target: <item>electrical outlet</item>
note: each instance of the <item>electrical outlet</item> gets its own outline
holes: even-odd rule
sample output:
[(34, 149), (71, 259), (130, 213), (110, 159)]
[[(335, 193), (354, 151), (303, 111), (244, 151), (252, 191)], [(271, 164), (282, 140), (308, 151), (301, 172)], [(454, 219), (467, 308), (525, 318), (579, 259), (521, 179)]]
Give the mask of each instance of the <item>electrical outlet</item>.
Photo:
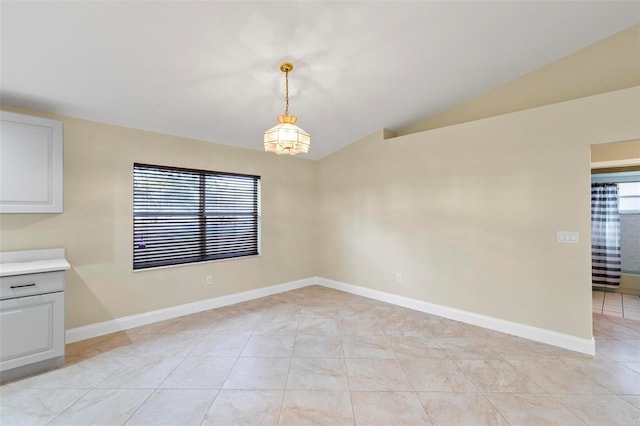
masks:
[(211, 275), (207, 275), (206, 278), (206, 283), (207, 285), (211, 285), (213, 284), (212, 280), (212, 276)]
[(402, 273), (397, 273), (396, 276), (396, 282), (399, 284), (403, 283), (402, 282)]

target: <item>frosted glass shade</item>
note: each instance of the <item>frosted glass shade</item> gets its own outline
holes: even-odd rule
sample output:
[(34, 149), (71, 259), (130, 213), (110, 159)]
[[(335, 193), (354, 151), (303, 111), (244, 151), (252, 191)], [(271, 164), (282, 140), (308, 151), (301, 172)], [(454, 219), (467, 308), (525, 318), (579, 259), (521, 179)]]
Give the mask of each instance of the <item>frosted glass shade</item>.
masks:
[(293, 155), (301, 153), (308, 153), (310, 146), (310, 134), (295, 125), (296, 117), (292, 116), (278, 116), (279, 124), (274, 127), (267, 130), (264, 134), (264, 145), (265, 151), (280, 154), (286, 154)]

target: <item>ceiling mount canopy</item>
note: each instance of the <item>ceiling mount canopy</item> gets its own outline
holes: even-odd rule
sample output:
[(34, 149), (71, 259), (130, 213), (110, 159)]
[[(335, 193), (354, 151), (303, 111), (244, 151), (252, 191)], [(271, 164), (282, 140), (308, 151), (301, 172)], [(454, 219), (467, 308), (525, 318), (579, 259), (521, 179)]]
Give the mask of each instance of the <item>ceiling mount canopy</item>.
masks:
[(286, 98), (285, 107), (285, 114), (278, 116), (278, 125), (265, 131), (264, 136), (264, 145), (265, 151), (280, 154), (284, 154), (295, 155), (301, 153), (308, 153), (310, 146), (310, 134), (295, 125), (298, 117), (289, 115), (289, 84), (288, 75), (294, 68), (293, 64), (289, 62), (285, 62), (280, 65), (280, 70), (285, 73), (285, 94)]

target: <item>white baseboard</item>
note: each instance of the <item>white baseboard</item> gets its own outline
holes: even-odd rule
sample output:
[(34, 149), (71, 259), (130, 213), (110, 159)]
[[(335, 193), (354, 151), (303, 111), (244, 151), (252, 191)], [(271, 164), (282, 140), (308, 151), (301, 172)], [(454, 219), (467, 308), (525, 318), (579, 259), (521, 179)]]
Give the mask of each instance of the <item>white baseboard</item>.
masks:
[(586, 339), (535, 327), (444, 306), (376, 290), (319, 277), (313, 277), (272, 286), (185, 304), (102, 322), (66, 330), (66, 343), (71, 343), (186, 315), (230, 305), (305, 287), (314, 284), (389, 303), (423, 312), (520, 337), (590, 355), (595, 355), (595, 339)]
[(219, 297), (204, 300), (124, 317), (66, 330), (66, 343), (71, 343), (116, 332), (199, 312), (247, 301), (312, 285), (316, 282), (314, 277), (300, 280)]
[(446, 318), (489, 329), (547, 344), (590, 355), (595, 355), (595, 342), (594, 338), (586, 339), (535, 327), (491, 317), (410, 298), (324, 278), (316, 277), (315, 283), (322, 286), (389, 303)]

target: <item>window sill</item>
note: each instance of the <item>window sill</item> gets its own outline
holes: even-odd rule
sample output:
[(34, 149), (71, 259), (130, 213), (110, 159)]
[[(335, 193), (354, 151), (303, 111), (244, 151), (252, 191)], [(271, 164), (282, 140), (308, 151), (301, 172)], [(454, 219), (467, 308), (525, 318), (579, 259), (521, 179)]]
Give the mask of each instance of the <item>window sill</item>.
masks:
[(261, 253), (256, 255), (244, 256), (238, 257), (234, 257), (221, 259), (209, 260), (200, 262), (186, 263), (171, 265), (160, 266), (140, 269), (132, 269), (132, 272), (137, 273), (156, 270), (181, 267), (192, 266), (214, 263), (231, 261), (235, 261), (252, 258), (256, 258), (261, 257)]

